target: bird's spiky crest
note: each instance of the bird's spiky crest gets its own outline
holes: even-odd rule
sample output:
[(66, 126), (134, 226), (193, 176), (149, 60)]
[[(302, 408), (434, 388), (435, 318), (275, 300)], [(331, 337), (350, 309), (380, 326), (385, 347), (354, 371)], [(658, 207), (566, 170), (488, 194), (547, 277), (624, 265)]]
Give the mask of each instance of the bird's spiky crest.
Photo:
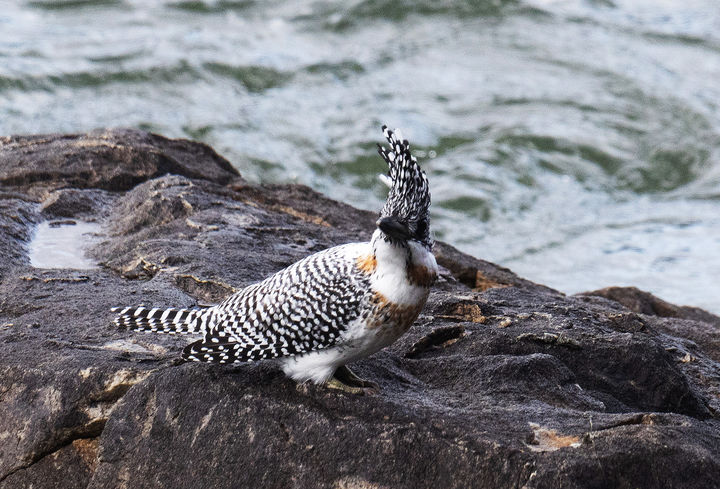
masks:
[(382, 127), (383, 133), (390, 146), (389, 150), (378, 144), (378, 152), (387, 163), (389, 167), (389, 178), (390, 190), (385, 204), (381, 213), (381, 217), (394, 216), (406, 222), (417, 222), (429, 219), (430, 195), (428, 181), (425, 173), (419, 166), (415, 157), (411, 155), (408, 141), (401, 138), (397, 131), (393, 132), (384, 125)]

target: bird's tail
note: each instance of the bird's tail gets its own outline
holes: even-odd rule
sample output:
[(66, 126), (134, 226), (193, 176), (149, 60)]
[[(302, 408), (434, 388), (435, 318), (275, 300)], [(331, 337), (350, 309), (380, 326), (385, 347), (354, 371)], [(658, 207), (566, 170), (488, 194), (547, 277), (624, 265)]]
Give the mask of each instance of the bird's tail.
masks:
[(208, 313), (208, 309), (178, 309), (174, 308), (164, 309), (154, 308), (150, 309), (142, 306), (136, 307), (115, 307), (110, 310), (118, 313), (113, 322), (119, 327), (139, 331), (173, 334), (199, 334), (203, 332), (204, 316)]

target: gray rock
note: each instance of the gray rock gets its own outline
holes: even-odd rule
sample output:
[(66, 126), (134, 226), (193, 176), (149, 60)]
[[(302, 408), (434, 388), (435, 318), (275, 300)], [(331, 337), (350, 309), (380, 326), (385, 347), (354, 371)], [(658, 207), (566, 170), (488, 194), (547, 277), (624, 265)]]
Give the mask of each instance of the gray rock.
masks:
[[(124, 129), (72, 136), (56, 135), (0, 138), (0, 346), (0, 489), (20, 487), (166, 488), (317, 487), (323, 488), (522, 487), (716, 487), (720, 476), (720, 366), (719, 318), (699, 309), (677, 307), (634, 289), (616, 289), (569, 296), (520, 278), (507, 269), (468, 256), (441, 242), (436, 250), (442, 273), (425, 310), (409, 333), (388, 349), (356, 364), (355, 371), (382, 386), (377, 396), (353, 396), (287, 380), (273, 362), (227, 367), (179, 362), (179, 350), (192, 339), (117, 331), (109, 309), (115, 305), (188, 306), (209, 304), (309, 254), (332, 245), (369, 238), (376, 215), (328, 199), (303, 186), (248, 184), (208, 146)], [(61, 218), (101, 223), (103, 235), (88, 251), (102, 266), (85, 270), (31, 268), (26, 247), (38, 222)]]
[(74, 188), (96, 188), (114, 191), (128, 190), (147, 179), (167, 174), (179, 174), (226, 184), (238, 175), (231, 165), (207, 145), (181, 140), (172, 140), (153, 134), (131, 129), (116, 130), (98, 130), (87, 134), (63, 135), (12, 136), (0, 138), (0, 185), (24, 189), (35, 195), (44, 190), (69, 187)]

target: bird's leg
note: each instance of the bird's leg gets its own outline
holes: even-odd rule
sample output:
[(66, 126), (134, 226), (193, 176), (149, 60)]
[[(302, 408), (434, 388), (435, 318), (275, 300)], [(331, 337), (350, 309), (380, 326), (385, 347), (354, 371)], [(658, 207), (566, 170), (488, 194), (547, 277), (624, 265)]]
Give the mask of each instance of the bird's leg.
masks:
[(379, 390), (379, 386), (373, 382), (364, 380), (355, 375), (347, 366), (340, 366), (335, 372), (332, 378), (326, 382), (326, 386), (329, 388), (341, 390), (353, 394), (366, 394)]

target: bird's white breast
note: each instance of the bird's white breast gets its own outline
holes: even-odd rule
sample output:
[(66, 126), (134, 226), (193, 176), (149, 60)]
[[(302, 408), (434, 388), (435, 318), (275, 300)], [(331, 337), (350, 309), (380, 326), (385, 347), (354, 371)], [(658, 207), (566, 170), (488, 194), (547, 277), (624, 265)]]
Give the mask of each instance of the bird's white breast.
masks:
[[(377, 266), (370, 281), (373, 291), (379, 293), (390, 303), (402, 306), (414, 306), (422, 301), (423, 305), (427, 298), (429, 290), (429, 282), (433, 282), (438, 272), (436, 260), (431, 252), (418, 243), (408, 241), (409, 253), (407, 249), (387, 242), (381, 239), (373, 239), (373, 243)], [(413, 280), (413, 270), (419, 275), (427, 274), (426, 280)]]

